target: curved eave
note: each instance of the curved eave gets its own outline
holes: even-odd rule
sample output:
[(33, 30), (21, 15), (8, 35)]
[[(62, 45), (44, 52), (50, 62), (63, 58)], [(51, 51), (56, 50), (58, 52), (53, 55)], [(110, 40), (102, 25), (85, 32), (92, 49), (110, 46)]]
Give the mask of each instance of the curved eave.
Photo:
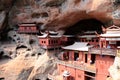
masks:
[(101, 34), (100, 37), (109, 38), (120, 38), (120, 34)]

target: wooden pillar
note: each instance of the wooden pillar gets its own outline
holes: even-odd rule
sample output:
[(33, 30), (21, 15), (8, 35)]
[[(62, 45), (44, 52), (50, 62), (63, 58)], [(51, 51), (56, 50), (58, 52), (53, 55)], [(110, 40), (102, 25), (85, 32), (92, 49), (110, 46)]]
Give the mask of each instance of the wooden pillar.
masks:
[(91, 55), (93, 55), (88, 53), (87, 57), (88, 55), (87, 63), (90, 64), (91, 62)]
[(70, 50), (69, 53), (69, 60), (72, 61), (72, 55)]
[(99, 42), (100, 48), (102, 48), (102, 44), (101, 37)]
[(69, 51), (69, 60), (73, 61), (74, 59), (74, 51)]
[(83, 55), (81, 51), (79, 53), (79, 61), (83, 61)]
[(105, 49), (107, 46), (107, 42), (105, 37)]

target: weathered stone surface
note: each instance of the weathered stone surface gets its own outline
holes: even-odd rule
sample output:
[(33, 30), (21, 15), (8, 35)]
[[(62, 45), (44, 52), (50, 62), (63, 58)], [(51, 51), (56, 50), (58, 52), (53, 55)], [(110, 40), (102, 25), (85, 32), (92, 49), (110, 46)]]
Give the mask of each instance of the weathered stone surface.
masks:
[[(53, 30), (61, 30), (58, 32), (64, 33), (64, 29), (68, 28), (69, 26), (73, 25), (82, 20), (89, 19), (94, 19), (98, 20), (106, 25), (110, 25), (112, 24), (119, 25), (120, 27), (120, 9), (119, 2), (111, 2), (114, 1), (118, 1), (116, 0), (0, 0), (0, 26), (0, 33), (2, 30), (7, 28), (3, 28), (2, 24), (6, 21), (4, 21), (6, 16), (5, 12), (9, 13), (8, 16), (10, 18), (7, 18), (9, 25), (4, 27), (12, 27), (14, 28), (16, 24), (23, 22), (32, 22), (41, 23), (43, 24), (43, 28)], [(14, 56), (11, 58), (15, 58), (6, 64), (2, 65), (0, 65), (0, 77), (5, 77), (6, 80), (18, 80), (16, 79), (32, 80), (36, 78), (38, 78), (42, 80), (44, 80), (47, 78), (47, 74), (54, 70), (56, 68), (51, 57), (46, 54), (39, 56), (38, 57), (38, 53), (44, 53), (44, 50), (40, 49), (38, 43), (33, 44), (29, 44), (31, 36), (25, 35), (19, 35), (13, 32), (10, 32), (9, 37), (11, 37), (15, 45), (14, 48), (10, 47), (7, 45), (2, 48), (3, 49), (7, 50), (7, 52), (14, 51), (15, 51), (12, 56)], [(114, 78), (119, 80), (119, 72), (116, 68), (115, 64), (119, 63), (115, 63), (109, 70), (113, 78), (114, 80)], [(1, 41), (0, 46), (2, 45), (3, 46), (2, 42)], [(34, 66), (33, 70), (30, 68)], [(33, 38), (31, 39), (37, 39), (35, 38), (31, 37)], [(24, 75), (27, 74), (26, 76), (21, 76)], [(12, 7), (12, 8), (9, 7), (13, 6)], [(28, 79), (23, 79), (26, 78)]]
[(114, 63), (109, 69), (110, 74), (112, 78), (112, 80), (120, 80), (120, 57), (116, 57), (114, 61)]
[[(15, 9), (10, 12), (13, 13), (14, 13), (15, 16), (10, 17), (12, 18), (11, 24), (13, 24), (18, 23), (22, 21), (27, 22), (34, 22), (46, 24), (46, 28), (48, 29), (52, 29), (57, 30), (66, 28), (76, 23), (81, 20), (93, 18), (98, 20), (102, 22), (107, 25), (112, 23), (111, 22), (118, 25), (120, 24), (120, 22), (117, 21), (120, 19), (119, 16), (119, 4), (115, 4), (118, 5), (118, 6), (115, 6), (112, 0), (35, 0), (38, 2), (35, 2), (33, 1), (34, 4), (32, 5), (28, 5), (25, 7), (26, 6), (18, 7), (16, 5), (16, 11)], [(32, 17), (33, 14), (39, 14), (35, 17)], [(13, 12), (17, 12), (17, 14), (16, 14)], [(49, 15), (44, 15), (47, 14)], [(42, 16), (41, 14), (42, 12)]]
[[(68, 27), (76, 23), (81, 20), (93, 18), (98, 20), (102, 22), (106, 25), (110, 25), (114, 23), (114, 24), (119, 25), (120, 25), (119, 19), (120, 21), (119, 12), (119, 2), (116, 0), (12, 0), (8, 1), (6, 0), (3, 2), (10, 5), (8, 6), (12, 5), (12, 7), (9, 12), (9, 25), (13, 27), (18, 23), (23, 22), (33, 22), (42, 23), (46, 26), (44, 27), (48, 29), (58, 30), (63, 29), (63, 30)], [(11, 3), (12, 2), (14, 3)]]
[(34, 67), (31, 67), (27, 69), (23, 69), (16, 80), (24, 80), (28, 79), (29, 76), (33, 68)]
[(1, 13), (0, 11), (0, 30), (4, 29), (3, 28), (3, 26), (6, 16), (6, 14), (3, 10)]

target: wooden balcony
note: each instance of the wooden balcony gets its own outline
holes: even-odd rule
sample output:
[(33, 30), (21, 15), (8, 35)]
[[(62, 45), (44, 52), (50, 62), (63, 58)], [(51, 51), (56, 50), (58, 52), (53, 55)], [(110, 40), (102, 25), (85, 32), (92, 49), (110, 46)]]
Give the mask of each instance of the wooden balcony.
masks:
[(62, 46), (58, 44), (56, 45), (48, 45), (50, 46), (46, 45), (39, 45), (44, 49), (51, 49), (60, 48)]
[(92, 54), (98, 54), (105, 55), (116, 56), (117, 50), (118, 49), (114, 49), (102, 48), (89, 48), (89, 53)]
[(57, 60), (56, 62), (57, 64), (61, 64), (66, 66), (71, 67), (85, 71), (92, 72), (92, 73), (96, 73), (96, 68), (94, 64), (93, 65), (87, 64), (83, 63), (85, 64), (81, 64), (80, 62), (76, 61), (63, 61)]
[(40, 31), (36, 30), (19, 30), (16, 32), (21, 33), (38, 33)]

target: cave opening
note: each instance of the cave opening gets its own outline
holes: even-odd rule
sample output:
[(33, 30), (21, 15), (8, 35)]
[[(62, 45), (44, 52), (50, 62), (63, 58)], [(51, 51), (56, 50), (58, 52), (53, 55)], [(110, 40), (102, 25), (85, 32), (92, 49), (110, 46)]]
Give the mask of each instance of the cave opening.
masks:
[(21, 46), (17, 46), (16, 50), (22, 48), (27, 48), (27, 46), (23, 45), (19, 45)]
[(65, 35), (75, 35), (80, 34), (85, 31), (98, 31), (96, 32), (100, 34), (101, 32), (102, 34), (102, 26), (105, 26), (104, 23), (101, 22), (101, 21), (94, 19), (84, 19), (86, 20), (82, 20), (75, 24), (71, 26), (65, 30)]

